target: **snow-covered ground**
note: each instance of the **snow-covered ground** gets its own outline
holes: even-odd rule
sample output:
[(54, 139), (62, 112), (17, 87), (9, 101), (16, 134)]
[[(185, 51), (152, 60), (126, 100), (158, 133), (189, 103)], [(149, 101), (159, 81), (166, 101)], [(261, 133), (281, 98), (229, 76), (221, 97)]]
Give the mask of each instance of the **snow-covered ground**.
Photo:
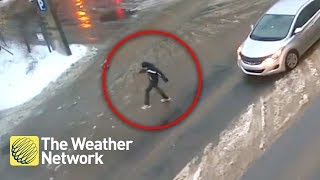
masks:
[(24, 103), (30, 100), (41, 92), (49, 83), (54, 81), (75, 62), (85, 56), (88, 51), (88, 47), (81, 45), (70, 45), (73, 55), (71, 56), (65, 56), (56, 52), (49, 53), (47, 46), (40, 46), (40, 45), (32, 47), (32, 53), (28, 54), (26, 48), (19, 44), (14, 42), (9, 42), (7, 48), (15, 55), (12, 55), (4, 50), (0, 50), (0, 87), (1, 91), (0, 96), (0, 110), (11, 108)]
[(15, 0), (0, 0), (0, 8), (7, 5), (8, 3), (13, 1)]

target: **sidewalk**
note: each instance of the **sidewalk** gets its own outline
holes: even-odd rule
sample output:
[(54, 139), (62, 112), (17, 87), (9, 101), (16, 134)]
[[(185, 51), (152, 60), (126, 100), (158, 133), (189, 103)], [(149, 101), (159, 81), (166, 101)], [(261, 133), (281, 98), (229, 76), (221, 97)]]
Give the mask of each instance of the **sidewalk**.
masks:
[(52, 82), (56, 81), (58, 77), (74, 63), (88, 54), (89, 48), (82, 45), (70, 45), (73, 55), (71, 56), (65, 56), (56, 52), (50, 53), (47, 47), (38, 45), (33, 47), (32, 53), (28, 53), (26, 49), (21, 44), (14, 42), (7, 42), (8, 47), (6, 47), (12, 54), (4, 50), (4, 49), (0, 51), (0, 83), (1, 92), (0, 97), (1, 100), (0, 105), (0, 111), (20, 105), (30, 100), (37, 95)]

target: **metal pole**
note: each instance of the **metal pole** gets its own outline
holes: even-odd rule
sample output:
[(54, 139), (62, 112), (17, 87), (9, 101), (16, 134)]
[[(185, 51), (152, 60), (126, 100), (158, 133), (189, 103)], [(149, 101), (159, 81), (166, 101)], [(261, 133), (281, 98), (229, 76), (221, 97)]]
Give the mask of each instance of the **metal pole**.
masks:
[(43, 19), (40, 15), (39, 17), (40, 21), (40, 26), (42, 34), (43, 34), (44, 38), (45, 41), (47, 46), (50, 53), (52, 52), (51, 47), (52, 46), (50, 42), (50, 38), (46, 29), (45, 25), (43, 21)]
[(27, 37), (24, 32), (21, 32), (23, 37), (24, 42), (27, 47), (28, 53), (31, 53), (31, 48)]
[(51, 2), (51, 0), (36, 0), (35, 3), (38, 7), (38, 11), (41, 17), (45, 21), (46, 25), (45, 24), (44, 31), (45, 31), (44, 36), (49, 34), (52, 40), (52, 46), (54, 50), (63, 51), (61, 52), (67, 55), (72, 55), (71, 48), (70, 50), (69, 44), (63, 30), (56, 13), (56, 10)]
[(57, 27), (57, 29), (61, 37), (62, 43), (66, 52), (68, 56), (72, 55), (71, 48), (70, 50), (69, 44), (66, 37), (59, 20), (57, 16), (55, 7), (52, 5), (51, 0), (47, 0), (47, 2), (53, 18)]
[(1, 31), (0, 32), (0, 37), (2, 41), (7, 48), (8, 45), (6, 43), (5, 39)]

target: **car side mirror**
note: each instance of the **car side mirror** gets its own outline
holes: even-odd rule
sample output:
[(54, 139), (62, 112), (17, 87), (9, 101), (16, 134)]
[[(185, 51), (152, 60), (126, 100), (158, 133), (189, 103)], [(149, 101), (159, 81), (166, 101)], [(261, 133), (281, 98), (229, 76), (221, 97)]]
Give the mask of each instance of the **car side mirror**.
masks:
[(251, 30), (255, 29), (254, 28), (254, 25), (252, 23), (250, 26)]
[(294, 34), (298, 34), (299, 33), (304, 29), (300, 27), (295, 29)]

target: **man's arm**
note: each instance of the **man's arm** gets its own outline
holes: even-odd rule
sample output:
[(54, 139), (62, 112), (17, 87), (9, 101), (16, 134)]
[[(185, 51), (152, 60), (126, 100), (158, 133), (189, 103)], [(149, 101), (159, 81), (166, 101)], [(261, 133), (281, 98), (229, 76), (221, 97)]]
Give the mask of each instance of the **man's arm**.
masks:
[(137, 73), (141, 74), (142, 73), (146, 73), (148, 71), (146, 69), (142, 69)]
[(167, 77), (158, 69), (156, 69), (158, 75), (162, 78), (164, 82), (168, 82), (169, 81)]

